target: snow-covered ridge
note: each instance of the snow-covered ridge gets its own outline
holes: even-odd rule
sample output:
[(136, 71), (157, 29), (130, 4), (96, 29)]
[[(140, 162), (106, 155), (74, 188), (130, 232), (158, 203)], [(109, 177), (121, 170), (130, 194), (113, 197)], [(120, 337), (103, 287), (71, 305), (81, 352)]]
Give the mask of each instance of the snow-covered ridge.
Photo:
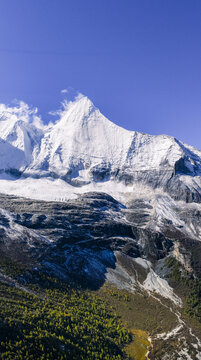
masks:
[[(70, 175), (71, 178), (78, 177), (83, 180), (91, 180), (91, 174), (89, 169), (103, 168), (111, 171), (116, 171), (120, 169), (126, 169), (130, 172), (135, 171), (144, 171), (166, 169), (173, 169), (175, 162), (187, 154), (184, 146), (173, 138), (165, 135), (154, 136), (126, 130), (114, 124), (104, 117), (100, 112), (87, 97), (83, 97), (71, 104), (67, 110), (63, 112), (59, 121), (49, 130), (44, 132), (44, 136), (41, 142), (41, 149), (39, 154), (30, 165), (29, 168), (36, 171), (41, 170), (53, 172), (61, 176)], [(187, 161), (187, 167), (192, 168), (195, 159)]]
[(7, 107), (1, 103), (0, 108), (0, 154), (0, 172), (13, 173), (18, 172), (23, 176), (31, 178), (41, 178), (61, 179), (73, 186), (83, 186), (111, 181), (122, 182), (127, 185), (142, 181), (147, 184), (151, 182), (151, 187), (163, 186), (177, 173), (184, 176), (184, 188), (192, 187), (199, 188), (201, 169), (201, 152), (169, 136), (163, 135), (154, 136), (124, 129), (110, 122), (93, 104), (87, 97), (84, 96), (69, 104), (60, 115), (60, 119), (52, 126), (43, 126), (36, 110), (32, 110), (25, 104), (21, 102), (20, 107)]

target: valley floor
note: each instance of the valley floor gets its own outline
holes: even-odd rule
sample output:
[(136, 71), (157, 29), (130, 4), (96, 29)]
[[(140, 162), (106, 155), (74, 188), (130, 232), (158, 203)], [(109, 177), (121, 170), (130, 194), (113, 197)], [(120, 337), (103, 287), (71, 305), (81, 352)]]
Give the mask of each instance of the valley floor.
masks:
[(55, 279), (44, 276), (40, 278), (40, 286), (32, 284), (21, 285), (15, 280), (1, 273), (0, 284), (0, 345), (1, 359), (11, 360), (26, 359), (67, 359), (71, 360), (86, 359), (128, 359), (132, 360), (187, 359), (199, 359), (198, 355), (199, 342), (186, 325), (177, 308), (170, 308), (170, 302), (158, 296), (151, 296), (147, 292), (132, 294), (125, 290), (120, 290), (106, 282), (98, 291), (84, 290), (68, 286)]

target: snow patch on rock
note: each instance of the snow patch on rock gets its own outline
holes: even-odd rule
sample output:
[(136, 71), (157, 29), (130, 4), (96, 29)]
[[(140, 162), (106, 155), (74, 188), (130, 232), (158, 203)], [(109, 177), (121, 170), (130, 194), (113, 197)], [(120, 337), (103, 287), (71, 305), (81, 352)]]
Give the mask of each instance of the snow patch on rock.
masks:
[(145, 289), (149, 291), (155, 292), (160, 295), (171, 300), (176, 304), (174, 305), (182, 306), (182, 302), (180, 298), (176, 295), (174, 294), (173, 290), (165, 279), (160, 278), (159, 274), (158, 276), (150, 267), (150, 270), (145, 281), (143, 283), (144, 290)]

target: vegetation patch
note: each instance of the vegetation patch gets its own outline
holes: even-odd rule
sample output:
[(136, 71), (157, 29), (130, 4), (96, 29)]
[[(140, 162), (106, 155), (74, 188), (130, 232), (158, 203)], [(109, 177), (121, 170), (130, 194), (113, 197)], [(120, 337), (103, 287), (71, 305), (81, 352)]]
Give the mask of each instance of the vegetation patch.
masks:
[(29, 270), (31, 267), (22, 263), (19, 261), (13, 260), (11, 259), (0, 250), (1, 255), (0, 258), (0, 270), (3, 274), (14, 277), (15, 279), (17, 276), (21, 276), (24, 272)]
[[(0, 284), (0, 357), (4, 360), (30, 359), (41, 360), (65, 359), (69, 360), (96, 359), (114, 360), (119, 359), (145, 360), (150, 344), (148, 338), (160, 333), (171, 331), (177, 324), (177, 317), (165, 306), (145, 292), (132, 294), (125, 290), (120, 290), (108, 283), (97, 291), (82, 290), (75, 284), (68, 285), (43, 273), (31, 273), (31, 270), (24, 268), (23, 273), (30, 272), (29, 282), (25, 286), (25, 291), (4, 283)], [(187, 274), (180, 264), (173, 258), (169, 258), (167, 265), (171, 271), (170, 280), (178, 289), (188, 291), (189, 295), (185, 302), (185, 312), (190, 323), (190, 317), (200, 321), (200, 282)], [(149, 359), (160, 359), (161, 355), (165, 351), (171, 354), (178, 344), (168, 341), (166, 346), (163, 341), (153, 342), (153, 346)], [(16, 263), (9, 271), (9, 275), (17, 274), (16, 278), (20, 279), (21, 266)], [(6, 258), (2, 262), (2, 270), (8, 274), (8, 264)], [(167, 305), (165, 299), (162, 302)]]
[(2, 360), (16, 360), (25, 359), (46, 360), (67, 359), (71, 360), (75, 359), (79, 360), (94, 359), (116, 360), (128, 358), (122, 348), (133, 339), (131, 334), (122, 324), (119, 318), (110, 307), (109, 309), (102, 299), (96, 295), (82, 290), (69, 288), (64, 284), (56, 286), (54, 289), (43, 289), (37, 296), (5, 284), (0, 284), (0, 352)]
[(182, 298), (184, 306), (184, 315), (186, 315), (194, 321), (191, 323), (200, 335), (201, 333), (201, 280), (194, 277), (192, 273), (188, 273), (185, 269), (182, 264), (173, 257), (169, 257), (166, 261), (166, 265), (171, 269), (171, 277), (169, 280), (171, 284), (180, 297)]
[(139, 329), (144, 331), (151, 336), (161, 332), (168, 332), (177, 325), (177, 318), (168, 308), (164, 306), (158, 301), (149, 295), (145, 292), (140, 294), (138, 293), (132, 294), (125, 290), (120, 290), (107, 283), (98, 291), (99, 296), (103, 298), (106, 303), (114, 309), (115, 313), (119, 315), (123, 323), (126, 327), (132, 331), (132, 329)]
[(148, 352), (150, 345), (150, 343), (148, 339), (148, 334), (144, 331), (135, 329), (131, 331), (133, 336), (133, 341), (129, 344), (126, 346), (125, 350), (128, 355), (133, 359), (138, 360), (144, 360), (147, 358), (146, 355)]

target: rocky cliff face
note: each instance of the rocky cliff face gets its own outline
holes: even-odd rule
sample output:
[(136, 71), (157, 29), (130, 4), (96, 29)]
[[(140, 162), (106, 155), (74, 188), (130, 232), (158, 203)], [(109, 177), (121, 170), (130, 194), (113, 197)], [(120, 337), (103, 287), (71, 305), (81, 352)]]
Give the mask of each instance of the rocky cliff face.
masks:
[[(37, 260), (41, 267), (53, 273), (57, 271), (66, 279), (72, 275), (96, 287), (104, 283), (107, 277), (108, 268), (115, 269), (117, 264), (116, 252), (118, 252), (118, 259), (122, 256), (129, 261), (141, 258), (148, 260), (155, 268), (160, 260), (172, 255), (182, 262), (187, 271), (192, 272), (199, 276), (201, 271), (200, 262), (201, 247), (200, 236), (200, 212), (188, 204), (184, 207), (175, 207), (174, 212), (168, 214), (167, 203), (167, 198), (160, 198), (154, 209), (151, 203), (146, 199), (136, 199), (125, 204), (120, 203), (110, 196), (104, 193), (87, 193), (74, 200), (70, 200), (65, 203), (35, 201), (16, 197), (1, 195), (1, 250), (9, 253), (10, 248), (15, 259), (16, 254), (22, 255), (21, 250), (27, 254), (27, 261)], [(163, 207), (167, 214), (162, 214)], [(129, 271), (125, 265), (125, 272)], [(160, 211), (157, 213), (157, 205)]]

